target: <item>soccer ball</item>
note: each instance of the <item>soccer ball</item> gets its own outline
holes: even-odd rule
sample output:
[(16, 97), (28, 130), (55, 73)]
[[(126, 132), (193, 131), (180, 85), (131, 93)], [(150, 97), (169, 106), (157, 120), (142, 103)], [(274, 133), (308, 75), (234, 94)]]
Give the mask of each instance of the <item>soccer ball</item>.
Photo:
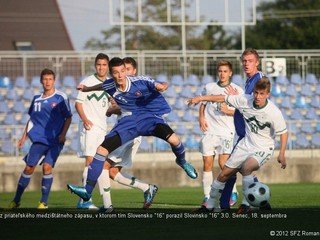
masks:
[(255, 207), (262, 207), (266, 205), (269, 201), (271, 196), (271, 194), (270, 190), (268, 186), (260, 182), (255, 182), (248, 186), (250, 187), (244, 191), (244, 195), (249, 204)]

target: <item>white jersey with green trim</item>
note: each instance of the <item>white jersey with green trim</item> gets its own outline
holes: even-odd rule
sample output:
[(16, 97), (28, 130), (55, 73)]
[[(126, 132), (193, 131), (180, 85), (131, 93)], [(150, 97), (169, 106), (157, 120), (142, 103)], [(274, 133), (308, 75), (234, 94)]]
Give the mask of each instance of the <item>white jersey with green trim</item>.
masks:
[[(234, 136), (235, 128), (234, 124), (233, 117), (220, 111), (221, 102), (201, 102), (207, 106), (205, 106), (204, 115), (208, 125), (207, 131), (204, 133), (212, 133), (216, 135), (225, 136), (227, 137)], [(203, 90), (202, 93), (203, 96), (208, 95), (226, 95), (226, 87), (231, 86), (239, 92), (239, 94), (244, 94), (244, 93), (241, 87), (231, 82), (231, 83), (225, 86), (221, 86), (218, 81), (217, 83), (208, 83)], [(232, 110), (234, 108), (229, 106)]]
[(280, 110), (274, 103), (269, 100), (267, 102), (263, 107), (258, 108), (254, 107), (254, 95), (230, 95), (225, 98), (228, 103), (238, 109), (244, 117), (246, 134), (243, 140), (247, 146), (251, 146), (258, 149), (265, 149), (270, 148), (274, 149), (275, 136), (287, 132), (286, 123), (282, 114)]
[[(83, 108), (84, 112), (88, 118), (92, 123), (100, 128), (104, 131), (107, 131), (106, 112), (110, 105), (110, 96), (104, 91), (97, 91), (85, 92), (79, 91), (76, 101), (83, 104)], [(103, 83), (103, 81), (97, 78), (96, 74), (92, 74), (80, 82), (87, 87), (92, 86)]]

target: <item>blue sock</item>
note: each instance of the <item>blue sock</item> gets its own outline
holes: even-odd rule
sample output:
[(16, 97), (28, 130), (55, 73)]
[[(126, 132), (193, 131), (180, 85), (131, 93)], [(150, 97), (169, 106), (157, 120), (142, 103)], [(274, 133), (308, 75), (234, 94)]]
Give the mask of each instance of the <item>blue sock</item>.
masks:
[(177, 164), (181, 165), (185, 163), (186, 163), (185, 156), (185, 150), (183, 145), (181, 141), (177, 146), (175, 146), (171, 145), (172, 150), (176, 157), (176, 160)]
[(220, 206), (222, 209), (231, 207), (230, 206), (230, 198), (232, 193), (233, 187), (235, 183), (237, 178), (235, 173), (235, 175), (231, 176), (231, 178), (226, 182), (225, 187), (220, 198)]
[(13, 200), (14, 202), (19, 203), (22, 195), (24, 191), (27, 187), (30, 181), (32, 174), (30, 175), (28, 175), (24, 173), (23, 172), (18, 182), (18, 185), (16, 190), (16, 194)]
[(41, 202), (45, 203), (46, 205), (48, 200), (48, 199), (52, 184), (53, 180), (53, 175), (51, 174), (46, 174), (48, 175), (43, 175), (42, 180), (42, 195)]
[(93, 159), (93, 160), (89, 166), (88, 171), (88, 175), (86, 184), (85, 188), (88, 194), (92, 194), (94, 188), (96, 184), (97, 180), (101, 173), (103, 169), (104, 163), (107, 157), (97, 153), (96, 153)]

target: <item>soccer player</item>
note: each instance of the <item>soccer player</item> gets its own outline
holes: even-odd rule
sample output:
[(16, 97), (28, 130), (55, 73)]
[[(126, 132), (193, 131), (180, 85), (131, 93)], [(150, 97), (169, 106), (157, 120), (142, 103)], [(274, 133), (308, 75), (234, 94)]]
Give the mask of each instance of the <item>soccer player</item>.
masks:
[(41, 191), (42, 189), (42, 196), (37, 209), (44, 209), (48, 208), (48, 198), (53, 180), (53, 176), (52, 172), (58, 157), (63, 147), (66, 140), (66, 134), (70, 125), (72, 114), (70, 108), (69, 101), (66, 94), (55, 89), (55, 73), (49, 69), (43, 69), (40, 76), (40, 80), (43, 87), (43, 94), (35, 95), (31, 103), (28, 113), (30, 118), (26, 125), (22, 138), (18, 142), (18, 146), (20, 149), (28, 136), (32, 142), (32, 144), (28, 153), (24, 158), (26, 165), (18, 182), (16, 193), (8, 208), (12, 209), (20, 207), (20, 201), (23, 194), (29, 183), (33, 173), (39, 161), (41, 160), (40, 165), (42, 165), (43, 173)]
[[(202, 102), (199, 109), (199, 122), (200, 128), (204, 133), (200, 142), (200, 148), (203, 158), (203, 173), (202, 182), (204, 195), (204, 199), (201, 205), (206, 206), (208, 202), (211, 185), (213, 181), (213, 177), (212, 172), (215, 155), (218, 155), (218, 159), (219, 167), (222, 168), (230, 155), (233, 147), (233, 143), (235, 135), (235, 129), (233, 119), (235, 109), (224, 103), (216, 102)], [(226, 95), (226, 89), (232, 87), (234, 92), (238, 94), (242, 94), (244, 93), (241, 87), (231, 82), (230, 78), (232, 75), (232, 64), (228, 61), (222, 60), (217, 63), (217, 69), (219, 81), (216, 83), (207, 83), (201, 95)], [(221, 209), (225, 209), (229, 208), (229, 199), (226, 201), (221, 201)], [(233, 202), (234, 205), (237, 202)]]
[(89, 168), (87, 183), (85, 187), (71, 185), (67, 185), (70, 190), (85, 200), (90, 199), (94, 187), (98, 178), (101, 173), (104, 163), (107, 158), (108, 154), (123, 144), (139, 136), (153, 136), (158, 137), (166, 141), (171, 145), (173, 153), (176, 155), (176, 162), (180, 167), (184, 169), (188, 176), (195, 179), (198, 175), (192, 165), (185, 160), (185, 152), (184, 147), (179, 138), (161, 116), (171, 111), (170, 107), (161, 93), (167, 89), (168, 83), (160, 83), (146, 76), (127, 76), (125, 65), (123, 59), (117, 58), (112, 58), (109, 63), (109, 67), (110, 75), (114, 78), (111, 80), (106, 80), (103, 84), (103, 88), (107, 93), (113, 97), (121, 109), (122, 117), (106, 137), (102, 144), (98, 148), (96, 154)]
[[(98, 146), (102, 143), (107, 132), (106, 111), (109, 116), (117, 111), (117, 105), (115, 104), (109, 108), (111, 98), (106, 92), (102, 91), (83, 92), (79, 91), (76, 102), (76, 109), (82, 121), (79, 127), (80, 131), (80, 142), (81, 150), (77, 155), (86, 157), (86, 162), (83, 174), (83, 186), (87, 180), (88, 167), (92, 160)], [(141, 189), (144, 193), (145, 200), (144, 207), (150, 206), (156, 192), (157, 186), (145, 183), (127, 173), (120, 173), (122, 167), (130, 167), (134, 156), (141, 142), (141, 136), (131, 141), (120, 147), (107, 157), (118, 163), (111, 167), (105, 163), (104, 169), (98, 179), (99, 190), (103, 198), (103, 207), (99, 210), (104, 211), (112, 211), (112, 203), (110, 195), (110, 178), (124, 185)], [(106, 54), (100, 53), (95, 57), (95, 63), (96, 73), (83, 80), (80, 84), (88, 86), (93, 86), (104, 82), (107, 78), (109, 57)], [(135, 60), (131, 58), (126, 58), (126, 67), (128, 75), (135, 75), (136, 71), (136, 65)], [(98, 207), (93, 205), (92, 200), (84, 201), (80, 198), (76, 208), (94, 209)]]
[[(243, 69), (247, 77), (245, 85), (245, 94), (253, 94), (253, 90), (256, 82), (263, 77), (265, 77), (264, 73), (258, 70), (258, 67), (260, 63), (260, 58), (258, 53), (255, 49), (249, 48), (242, 53), (241, 58)], [(244, 137), (246, 133), (245, 128), (244, 119), (241, 113), (236, 109), (234, 116), (234, 122), (238, 139), (236, 144)], [(230, 195), (232, 199), (231, 193), (234, 185), (236, 181), (236, 174), (230, 178), (226, 184), (223, 194), (228, 200)], [(238, 210), (239, 214), (250, 210), (249, 204), (244, 197)], [(263, 207), (266, 211), (272, 209), (269, 203)], [(230, 88), (229, 94), (232, 94), (232, 89)], [(259, 181), (255, 175), (255, 182)]]
[(286, 168), (285, 152), (288, 138), (288, 134), (285, 121), (281, 112), (269, 99), (271, 84), (268, 78), (263, 77), (256, 82), (254, 88), (253, 95), (247, 95), (207, 96), (200, 96), (192, 98), (188, 100), (188, 105), (196, 105), (201, 101), (225, 102), (235, 107), (242, 115), (245, 121), (245, 135), (238, 143), (216, 179), (212, 183), (209, 200), (206, 207), (202, 207), (199, 211), (213, 211), (216, 207), (216, 202), (220, 197), (227, 180), (238, 172), (243, 175), (242, 182), (242, 187), (243, 193), (255, 181), (252, 172), (257, 170), (271, 158), (274, 152), (275, 136), (280, 134), (280, 151), (277, 159), (283, 169)]

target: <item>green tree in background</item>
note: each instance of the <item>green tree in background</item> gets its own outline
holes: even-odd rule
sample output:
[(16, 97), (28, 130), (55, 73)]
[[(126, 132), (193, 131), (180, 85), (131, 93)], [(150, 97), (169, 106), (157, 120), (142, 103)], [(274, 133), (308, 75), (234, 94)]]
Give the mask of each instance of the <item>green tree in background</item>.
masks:
[[(254, 26), (246, 27), (246, 46), (253, 47), (259, 49), (319, 49), (320, 29), (320, 1), (316, 0), (277, 0), (273, 2), (262, 2), (257, 8), (257, 15), (261, 14), (261, 19), (257, 20), (257, 24)], [(237, 42), (235, 46), (236, 50), (241, 48), (241, 38), (239, 33), (237, 38)]]

